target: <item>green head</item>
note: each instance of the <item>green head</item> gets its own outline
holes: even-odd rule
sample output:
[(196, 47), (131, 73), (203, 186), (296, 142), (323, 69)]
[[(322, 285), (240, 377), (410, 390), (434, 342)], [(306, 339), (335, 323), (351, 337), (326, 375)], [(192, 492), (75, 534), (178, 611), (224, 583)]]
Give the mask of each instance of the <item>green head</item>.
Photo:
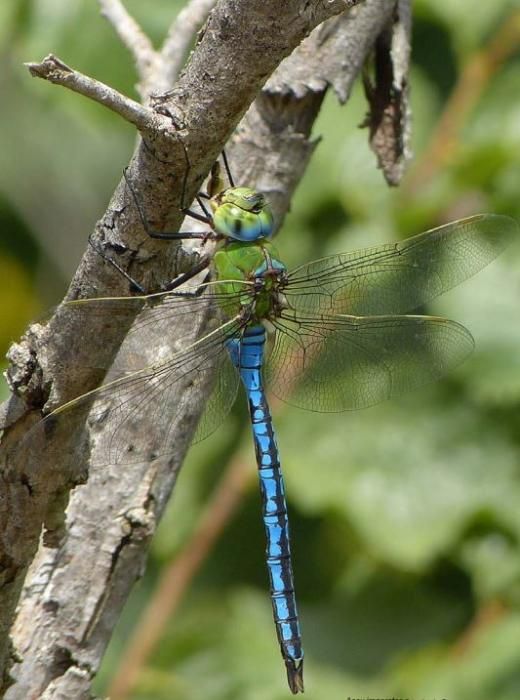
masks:
[(216, 231), (225, 236), (244, 242), (249, 242), (268, 237), (272, 234), (274, 223), (272, 212), (263, 194), (246, 187), (231, 187), (220, 192), (211, 198), (210, 203), (213, 213), (213, 224)]

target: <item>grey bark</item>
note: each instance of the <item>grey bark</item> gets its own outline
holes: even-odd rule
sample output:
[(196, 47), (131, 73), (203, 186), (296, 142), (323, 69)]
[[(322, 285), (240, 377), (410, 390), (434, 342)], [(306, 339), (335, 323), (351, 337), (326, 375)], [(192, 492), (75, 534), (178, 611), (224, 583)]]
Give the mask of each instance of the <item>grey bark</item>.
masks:
[[(51, 446), (35, 459), (34, 449), (12, 451), (2, 474), (0, 513), (0, 546), (3, 576), (0, 582), (0, 627), (4, 672), (9, 669), (7, 633), (26, 570), (35, 552), (43, 523), (46, 535), (30, 568), (13, 631), (15, 646), (24, 659), (12, 670), (17, 682), (6, 692), (6, 698), (90, 698), (90, 682), (97, 670), (111, 632), (132, 585), (143, 570), (148, 544), (165, 506), (200, 413), (201, 404), (190, 406), (174, 431), (168, 458), (132, 464), (125, 468), (91, 469), (88, 483), (73, 490), (64, 531), (63, 514), (70, 489), (85, 481), (84, 461), (76, 453), (86, 445), (77, 435), (88, 409), (87, 404), (65, 428), (51, 437)], [(190, 165), (187, 192), (192, 195), (257, 91), (283, 57), (321, 21), (345, 9), (345, 3), (310, 2), (302, 15), (299, 2), (263, 2), (248, 2), (247, 13), (239, 2), (220, 2), (208, 21), (204, 34), (177, 86), (165, 97), (156, 98), (144, 114), (149, 120), (129, 171), (155, 227), (176, 230), (180, 222), (178, 208), (188, 152)], [(346, 98), (351, 85), (379, 35), (395, 25), (395, 3), (388, 0), (369, 0), (329, 28), (324, 42), (321, 27), (311, 35), (321, 71), (306, 70), (293, 59), (285, 62), (247, 113), (236, 132), (230, 153), (242, 180), (268, 193), (280, 224), (287, 210), (291, 195), (315, 147), (309, 133), (328, 85)], [(95, 320), (62, 306), (46, 327), (32, 326), (22, 343), (12, 350), (11, 384), (25, 397), (26, 405), (15, 397), (4, 408), (3, 423), (9, 427), (4, 455), (39, 417), (42, 406), (47, 411), (98, 385), (134, 319), (133, 312), (100, 331)], [(117, 258), (120, 265), (147, 286), (158, 286), (170, 278), (175, 267), (175, 247), (148, 240), (125, 188), (121, 183), (94, 234), (96, 244)], [(129, 294), (127, 282), (88, 248), (66, 298)], [(188, 328), (179, 323), (175, 330), (175, 339), (199, 332), (205, 319), (190, 319)], [(93, 438), (93, 450), (105, 450), (109, 428)], [(346, 64), (326, 66), (342, 48), (350, 56)], [(326, 50), (341, 31), (342, 39), (333, 52)], [(147, 426), (142, 426), (143, 434), (132, 439), (147, 440)], [(250, 26), (263, 29), (251, 33)]]

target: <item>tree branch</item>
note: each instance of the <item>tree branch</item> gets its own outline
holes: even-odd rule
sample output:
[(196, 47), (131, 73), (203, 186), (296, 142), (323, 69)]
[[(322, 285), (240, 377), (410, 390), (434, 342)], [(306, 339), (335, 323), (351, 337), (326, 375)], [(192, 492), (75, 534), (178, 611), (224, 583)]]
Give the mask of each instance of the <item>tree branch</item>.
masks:
[(52, 54), (48, 54), (41, 63), (30, 62), (25, 64), (32, 76), (47, 80), (57, 85), (61, 85), (90, 99), (106, 107), (120, 116), (141, 131), (157, 131), (161, 126), (161, 121), (166, 127), (166, 119), (152, 110), (145, 107), (108, 86), (73, 69)]
[(124, 46), (128, 49), (134, 59), (139, 80), (143, 85), (147, 81), (149, 76), (156, 69), (157, 61), (157, 54), (150, 40), (135, 20), (127, 11), (120, 0), (98, 0), (102, 15), (110, 22)]
[(218, 483), (200, 518), (194, 531), (174, 561), (163, 569), (156, 588), (141, 616), (116, 670), (107, 694), (114, 700), (125, 700), (134, 689), (135, 685), (182, 599), (191, 582), (227, 525), (238, 509), (255, 476), (253, 463), (238, 452), (229, 464)]
[(172, 84), (181, 69), (187, 51), (193, 40), (193, 36), (202, 26), (212, 8), (216, 4), (216, 0), (192, 0), (181, 10), (170, 28), (161, 50), (161, 54), (163, 61), (163, 71), (162, 80), (167, 84)]
[[(68, 514), (68, 536), (58, 550), (42, 549), (32, 570), (41, 582), (42, 571), (48, 571), (43, 591), (36, 590), (29, 580), (16, 629), (16, 641), (28, 659), (16, 669), (18, 681), (6, 697), (11, 700), (45, 692), (59, 692), (75, 683), (75, 698), (88, 697), (90, 676), (96, 671), (110, 631), (132, 584), (142, 569), (147, 542), (163, 509), (189, 441), (189, 430), (195, 426), (200, 406), (194, 405), (173, 436), (171, 458), (108, 473), (94, 471), (86, 488), (74, 491)], [(217, 6), (182, 78), (172, 92), (154, 102), (160, 121), (143, 131), (145, 143), (139, 147), (129, 172), (147, 211), (152, 211), (155, 227), (178, 227), (178, 207), (188, 154), (190, 167), (186, 193), (191, 196), (258, 88), (285, 54), (319, 21), (347, 6), (345, 2), (309, 3), (302, 15), (300, 2), (250, 1), (246, 14), (241, 3), (223, 1)], [(54, 406), (99, 384), (102, 374), (133, 320), (132, 316), (100, 330), (96, 319), (79, 318), (63, 307), (45, 328), (34, 326), (23, 343), (13, 350), (12, 384), (25, 394), (29, 407)], [(74, 454), (75, 426), (68, 425), (30, 465), (17, 456), (2, 475), (6, 508), (0, 507), (1, 553), (10, 557), (9, 576), (1, 587), (0, 624), (6, 626), (11, 617), (26, 567), (36, 547), (44, 519), (59, 532), (59, 513), (68, 490), (85, 477)], [(138, 280), (158, 285), (172, 277), (173, 247), (151, 242), (144, 235), (131, 199), (122, 182), (95, 233), (95, 244), (118, 256), (118, 262)], [(128, 293), (124, 281), (89, 248), (68, 293), (68, 298)], [(30, 415), (18, 416), (20, 402), (12, 399), (7, 416), (11, 444), (25, 431)], [(292, 124), (287, 120), (286, 144), (302, 143), (303, 153), (312, 151), (303, 135), (291, 134)], [(286, 209), (281, 195), (284, 177), (274, 186), (280, 212)], [(83, 582), (84, 590), (70, 597), (70, 581)], [(60, 648), (70, 651), (70, 665), (60, 664)], [(238, 131), (236, 148), (244, 148), (246, 131)], [(56, 464), (56, 455), (70, 456), (68, 464)], [(276, 178), (283, 175), (281, 162), (273, 163)], [(189, 319), (195, 332), (204, 319)], [(72, 557), (76, 543), (83, 543), (78, 558)], [(260, 152), (258, 144), (252, 143), (252, 152)], [(266, 102), (260, 102), (264, 120)], [(262, 171), (266, 170), (265, 157), (262, 153)], [(162, 117), (171, 118), (168, 129)], [(188, 329), (178, 328), (180, 338)], [(305, 119), (305, 130), (313, 120)], [(79, 413), (74, 422), (82, 425)], [(107, 480), (113, 485), (108, 495)], [(100, 521), (107, 525), (99, 532)]]

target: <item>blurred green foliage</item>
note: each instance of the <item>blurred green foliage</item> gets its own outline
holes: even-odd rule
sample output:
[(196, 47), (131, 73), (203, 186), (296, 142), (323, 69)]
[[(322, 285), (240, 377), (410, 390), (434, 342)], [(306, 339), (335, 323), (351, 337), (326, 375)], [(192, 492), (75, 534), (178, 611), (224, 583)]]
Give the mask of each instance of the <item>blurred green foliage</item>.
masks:
[[(520, 245), (472, 280), (446, 295), (428, 310), (464, 322), (476, 336), (475, 356), (442, 383), (363, 412), (323, 416), (286, 407), (278, 414), (277, 425), (290, 505), (295, 571), (306, 651), (306, 684), (310, 698), (387, 697), (462, 700), (512, 700), (520, 697), (520, 521), (519, 411), (520, 399)], [(1, 94), (0, 127), (4, 167), (0, 171), (0, 275), (4, 302), (0, 306), (0, 343), (4, 352), (30, 319), (58, 300), (129, 156), (136, 134), (111, 113), (67, 91), (30, 78), (22, 63), (53, 52), (77, 68), (133, 96), (133, 64), (92, 1), (82, 0), (4, 0), (0, 7)], [(520, 57), (517, 53), (498, 71), (464, 125), (453, 161), (424, 186), (390, 191), (377, 169), (364, 132), (357, 128), (367, 110), (359, 87), (343, 109), (329, 95), (314, 132), (323, 137), (277, 243), (289, 265), (329, 253), (394, 240), (479, 210), (520, 216)], [(289, 697), (273, 628), (263, 557), (263, 536), (257, 492), (252, 490), (201, 571), (133, 695), (134, 699), (272, 700)], [(506, 0), (485, 3), (418, 0), (414, 5), (414, 61), (411, 76), (415, 155), (419, 162), (447, 99), (471, 54), (481, 49), (517, 4)], [(216, 481), (239, 443), (253, 457), (243, 411), (238, 407), (222, 429), (191, 452), (155, 542), (148, 571), (128, 605), (107, 655), (98, 685), (101, 693), (160, 573), (189, 536)], [(158, 43), (180, 1), (156, 0), (146, 5), (134, 0), (125, 4)], [(489, 608), (501, 611), (486, 624), (477, 624)]]

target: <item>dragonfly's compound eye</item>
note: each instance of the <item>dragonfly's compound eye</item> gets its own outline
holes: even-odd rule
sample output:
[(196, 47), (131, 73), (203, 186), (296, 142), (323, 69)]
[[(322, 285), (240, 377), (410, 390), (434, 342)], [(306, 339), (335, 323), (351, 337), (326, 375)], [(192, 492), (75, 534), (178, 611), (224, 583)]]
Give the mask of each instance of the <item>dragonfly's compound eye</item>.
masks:
[(249, 188), (231, 188), (220, 194), (218, 200), (213, 203), (213, 221), (215, 230), (221, 234), (244, 242), (248, 242), (268, 237), (272, 234), (274, 224), (273, 215), (264, 195)]

